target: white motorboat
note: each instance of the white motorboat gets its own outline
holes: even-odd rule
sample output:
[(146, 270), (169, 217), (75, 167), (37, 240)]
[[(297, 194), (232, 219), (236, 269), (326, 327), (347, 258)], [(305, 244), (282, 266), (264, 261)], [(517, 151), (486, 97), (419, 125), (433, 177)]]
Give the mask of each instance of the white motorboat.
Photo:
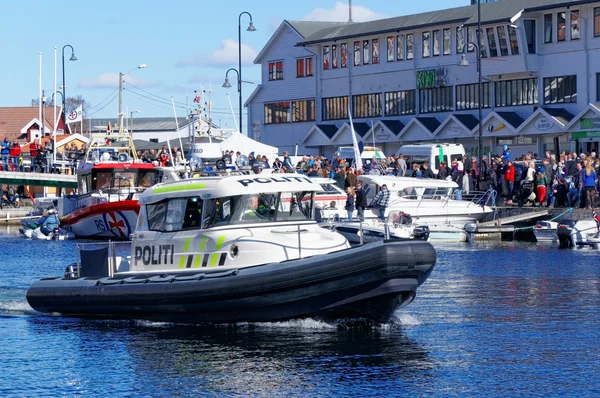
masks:
[[(424, 224), (429, 226), (450, 224), (462, 228), (465, 224), (483, 220), (494, 211), (486, 205), (487, 193), (474, 194), (471, 201), (455, 199), (455, 191), (458, 187), (455, 182), (445, 180), (404, 177), (363, 175), (358, 177), (363, 183), (363, 188), (367, 194), (369, 204), (385, 183), (391, 193), (391, 199), (386, 211), (386, 215), (391, 211), (402, 211), (411, 215), (414, 221), (419, 224)], [(372, 210), (370, 216), (377, 217), (377, 211)]]
[(545, 244), (558, 244), (559, 241), (557, 231), (559, 223), (554, 221), (547, 221), (538, 221), (533, 229), (533, 232), (537, 242)]
[(565, 248), (578, 248), (587, 246), (596, 249), (599, 247), (600, 241), (600, 230), (597, 222), (593, 219), (586, 219), (584, 220), (565, 220), (559, 223), (557, 230), (557, 233), (560, 247)]
[(340, 233), (351, 243), (367, 243), (385, 239), (398, 240), (420, 240), (427, 241), (430, 235), (429, 226), (418, 226), (413, 224), (409, 217), (403, 217), (409, 221), (404, 223), (401, 212), (390, 212), (385, 223), (377, 219), (368, 219), (363, 222), (357, 221), (334, 221), (324, 222), (319, 225), (325, 228), (330, 228)]
[(456, 225), (452, 224), (448, 224), (426, 223), (429, 229), (429, 242), (434, 243), (463, 243), (468, 241), (469, 235), (463, 226)]
[(315, 193), (315, 206), (317, 219), (332, 221), (347, 217), (347, 211), (345, 210), (345, 206), (347, 198), (347, 193), (342, 188), (338, 187), (335, 180), (330, 178), (316, 177), (310, 177), (313, 181), (321, 186), (321, 190)]
[(272, 321), (306, 317), (331, 319), (363, 318), (386, 323), (397, 308), (407, 305), (414, 299), (417, 289), (432, 272), (436, 258), (434, 248), (427, 242), (380, 241), (352, 247), (340, 233), (319, 227), (313, 218), (314, 196), (322, 187), (307, 177), (296, 174), (208, 176), (158, 184), (146, 190), (139, 199), (140, 209), (132, 239), (130, 256), (118, 257), (111, 241), (106, 248), (80, 251), (79, 262), (68, 267), (64, 277), (45, 278), (32, 284), (26, 295), (29, 304), (37, 311), (74, 316), (145, 319), (174, 322), (221, 322)]

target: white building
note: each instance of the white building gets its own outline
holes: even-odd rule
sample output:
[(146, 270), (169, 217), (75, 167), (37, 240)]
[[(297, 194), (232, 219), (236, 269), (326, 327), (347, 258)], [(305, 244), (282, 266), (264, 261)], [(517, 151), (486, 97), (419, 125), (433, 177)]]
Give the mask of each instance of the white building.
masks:
[[(330, 155), (336, 146), (352, 144), (347, 112), (350, 104), (356, 131), (366, 143), (382, 146), (386, 154), (394, 153), (402, 144), (420, 142), (461, 142), (470, 154), (478, 153), (479, 115), (476, 51), (481, 53), (483, 92), (481, 128), (484, 154), (501, 152), (501, 146), (508, 143), (515, 158), (530, 151), (539, 153), (555, 149), (557, 142), (561, 151), (598, 151), (600, 137), (600, 73), (600, 1), (580, 0), (502, 0), (481, 5), (482, 42), (476, 47), (477, 5), (361, 23), (283, 22), (256, 58), (255, 63), (262, 65), (262, 82), (248, 99), (248, 129), (262, 142), (293, 152), (297, 144), (301, 153)], [(463, 54), (469, 62), (470, 66), (458, 66)]]

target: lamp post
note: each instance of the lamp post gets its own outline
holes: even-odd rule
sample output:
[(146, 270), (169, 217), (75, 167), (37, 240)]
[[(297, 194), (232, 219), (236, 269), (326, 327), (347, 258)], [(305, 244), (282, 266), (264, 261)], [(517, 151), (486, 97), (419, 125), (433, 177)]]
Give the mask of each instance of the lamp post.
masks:
[(66, 98), (66, 94), (65, 67), (65, 48), (69, 47), (70, 48), (72, 52), (71, 56), (69, 60), (72, 61), (77, 61), (77, 59), (74, 53), (74, 47), (69, 44), (62, 46), (62, 81), (63, 79), (62, 86), (62, 97), (63, 95), (62, 104), (62, 113), (63, 121), (66, 121), (65, 112)]
[(122, 84), (124, 75), (126, 75), (131, 72), (137, 69), (143, 69), (147, 67), (147, 65), (145, 64), (141, 64), (136, 67), (125, 73), (119, 72), (119, 102), (118, 106), (119, 106), (118, 112), (119, 122), (119, 135), (123, 134), (123, 122), (122, 101)]
[(136, 113), (141, 113), (142, 111), (140, 110), (130, 111), (130, 120), (129, 122), (130, 126), (130, 130), (129, 132), (132, 138), (133, 138), (133, 114)]
[[(473, 46), (476, 51), (476, 56), (478, 80), (478, 116), (479, 120), (478, 127), (478, 162), (479, 168), (481, 171), (482, 163), (482, 152), (483, 148), (482, 139), (482, 103), (483, 99), (482, 84), (481, 61), (481, 55), (479, 45), (481, 42), (481, 0), (477, 0), (477, 14), (478, 14), (476, 39), (479, 43), (477, 44), (467, 40), (466, 47)], [(464, 53), (458, 65), (461, 66), (469, 66), (470, 64)]]
[(241, 134), (242, 132), (242, 125), (241, 127), (242, 119), (242, 110), (241, 106), (242, 100), (242, 94), (241, 87), (242, 85), (240, 72), (236, 69), (235, 68), (231, 68), (227, 70), (225, 80), (222, 86), (224, 88), (230, 88), (232, 87), (229, 81), (228, 75), (230, 71), (235, 71), (237, 75), (237, 89), (239, 97), (239, 102), (240, 106), (239, 111), (239, 130)]
[(239, 14), (238, 21), (238, 75), (238, 82), (239, 104), (239, 130), (242, 134), (242, 84), (241, 53), (242, 49), (241, 44), (241, 19), (242, 15), (246, 14), (250, 19), (249, 25), (246, 30), (250, 32), (257, 31), (253, 24), (252, 16), (248, 11), (244, 11)]

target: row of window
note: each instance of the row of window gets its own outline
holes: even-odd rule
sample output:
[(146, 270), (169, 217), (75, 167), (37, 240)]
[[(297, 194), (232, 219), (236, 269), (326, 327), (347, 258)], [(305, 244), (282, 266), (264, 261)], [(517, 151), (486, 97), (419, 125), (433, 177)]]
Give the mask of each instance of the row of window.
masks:
[[(368, 118), (382, 116), (396, 116), (416, 114), (417, 90), (405, 90), (403, 91), (356, 95), (352, 97), (353, 118)], [(478, 109), (480, 96), (478, 84), (461, 85), (422, 89), (418, 90), (418, 104), (420, 114)], [(493, 95), (491, 83), (483, 82), (481, 87), (482, 95), (482, 108), (490, 108), (492, 96), (496, 107), (531, 105), (538, 105), (538, 78), (531, 78), (494, 82)], [(312, 121), (316, 120), (315, 99), (298, 101), (290, 101), (265, 104), (265, 124)], [(577, 101), (577, 76), (568, 76), (544, 78), (544, 104), (572, 103)], [(349, 105), (347, 96), (322, 98), (322, 120), (339, 120), (348, 118)], [(597, 83), (600, 97), (600, 74), (597, 74)]]
[[(568, 13), (570, 16), (569, 20), (570, 40), (578, 40), (580, 37), (580, 21), (579, 10), (570, 10), (567, 12), (560, 12), (556, 14), (544, 14), (544, 43), (551, 43), (555, 40), (558, 42), (565, 41), (567, 37), (567, 21), (566, 14)], [(596, 10), (600, 10), (600, 8), (595, 8), (594, 11), (594, 28), (596, 31)], [(553, 29), (556, 25), (556, 38), (554, 38)], [(554, 23), (554, 16), (556, 16), (556, 19)]]
[[(518, 55), (520, 51), (517, 38), (517, 28), (513, 25), (501, 25), (482, 29), (478, 47), (482, 58), (492, 58), (513, 55)], [(568, 10), (570, 11), (544, 15), (544, 43), (550, 43), (555, 40), (559, 42), (567, 40), (567, 31), (571, 32), (568, 40), (578, 40), (580, 36), (580, 21), (579, 10)], [(451, 28), (422, 32), (422, 57), (426, 58), (451, 54)], [(414, 59), (414, 33), (387, 36), (387, 62), (401, 61)], [(353, 44), (353, 66), (379, 64), (379, 38), (370, 40), (356, 41)], [(323, 47), (323, 70), (342, 68), (348, 67), (348, 53), (347, 42)], [(460, 28), (456, 28), (456, 54), (475, 51), (474, 45), (477, 41), (477, 27)], [(532, 54), (536, 53), (536, 20), (532, 19), (524, 19), (525, 36), (528, 53)], [(313, 57), (297, 58), (296, 65), (296, 77), (302, 77), (313, 76)], [(268, 62), (269, 80), (283, 80), (283, 61)], [(600, 7), (595, 7), (593, 25), (595, 37), (600, 37)], [(556, 25), (556, 35), (553, 33)], [(567, 27), (567, 14), (569, 15)]]

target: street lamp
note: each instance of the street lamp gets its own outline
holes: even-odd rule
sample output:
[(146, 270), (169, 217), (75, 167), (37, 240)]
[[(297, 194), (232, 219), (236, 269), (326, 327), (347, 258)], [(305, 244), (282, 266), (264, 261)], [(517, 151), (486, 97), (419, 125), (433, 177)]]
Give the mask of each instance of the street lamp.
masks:
[(242, 102), (242, 94), (241, 87), (242, 85), (240, 72), (236, 69), (235, 68), (231, 68), (227, 70), (225, 80), (222, 86), (224, 88), (231, 88), (232, 86), (229, 81), (228, 75), (230, 71), (235, 71), (237, 75), (237, 89), (239, 97), (239, 102), (240, 106), (239, 111), (239, 130), (241, 134), (242, 132), (242, 110), (241, 106)]
[(141, 113), (142, 111), (140, 110), (130, 111), (130, 122), (129, 120), (130, 128), (129, 133), (132, 138), (133, 136), (133, 114), (136, 113)]
[[(478, 128), (478, 159), (479, 171), (482, 167), (482, 153), (483, 149), (482, 138), (482, 103), (483, 99), (482, 84), (481, 61), (481, 53), (478, 45), (472, 42), (467, 40), (466, 47), (473, 46), (476, 51), (476, 56), (478, 80), (478, 92), (479, 96), (478, 101), (478, 115), (479, 119)], [(478, 14), (476, 39), (479, 45), (481, 42), (481, 0), (477, 0), (477, 14)], [(464, 53), (462, 55), (458, 66), (471, 66)]]
[(241, 19), (242, 15), (246, 14), (250, 19), (249, 25), (246, 30), (250, 32), (257, 31), (253, 24), (252, 16), (248, 11), (244, 11), (239, 14), (238, 21), (238, 75), (238, 81), (239, 103), (239, 130), (242, 134), (242, 81), (241, 56)]
[(69, 60), (72, 61), (77, 61), (77, 59), (74, 53), (74, 48), (69, 44), (62, 46), (62, 78), (63, 82), (62, 87), (62, 94), (63, 98), (62, 101), (63, 121), (66, 121), (65, 114), (66, 95), (65, 91), (66, 87), (65, 74), (65, 48), (69, 47), (70, 48), (72, 52), (71, 56)]
[(147, 65), (145, 64), (141, 64), (136, 67), (125, 73), (119, 72), (119, 110), (118, 114), (119, 120), (119, 134), (123, 134), (123, 122), (122, 101), (122, 84), (124, 75), (126, 75), (131, 72), (137, 69), (143, 69), (147, 67)]

